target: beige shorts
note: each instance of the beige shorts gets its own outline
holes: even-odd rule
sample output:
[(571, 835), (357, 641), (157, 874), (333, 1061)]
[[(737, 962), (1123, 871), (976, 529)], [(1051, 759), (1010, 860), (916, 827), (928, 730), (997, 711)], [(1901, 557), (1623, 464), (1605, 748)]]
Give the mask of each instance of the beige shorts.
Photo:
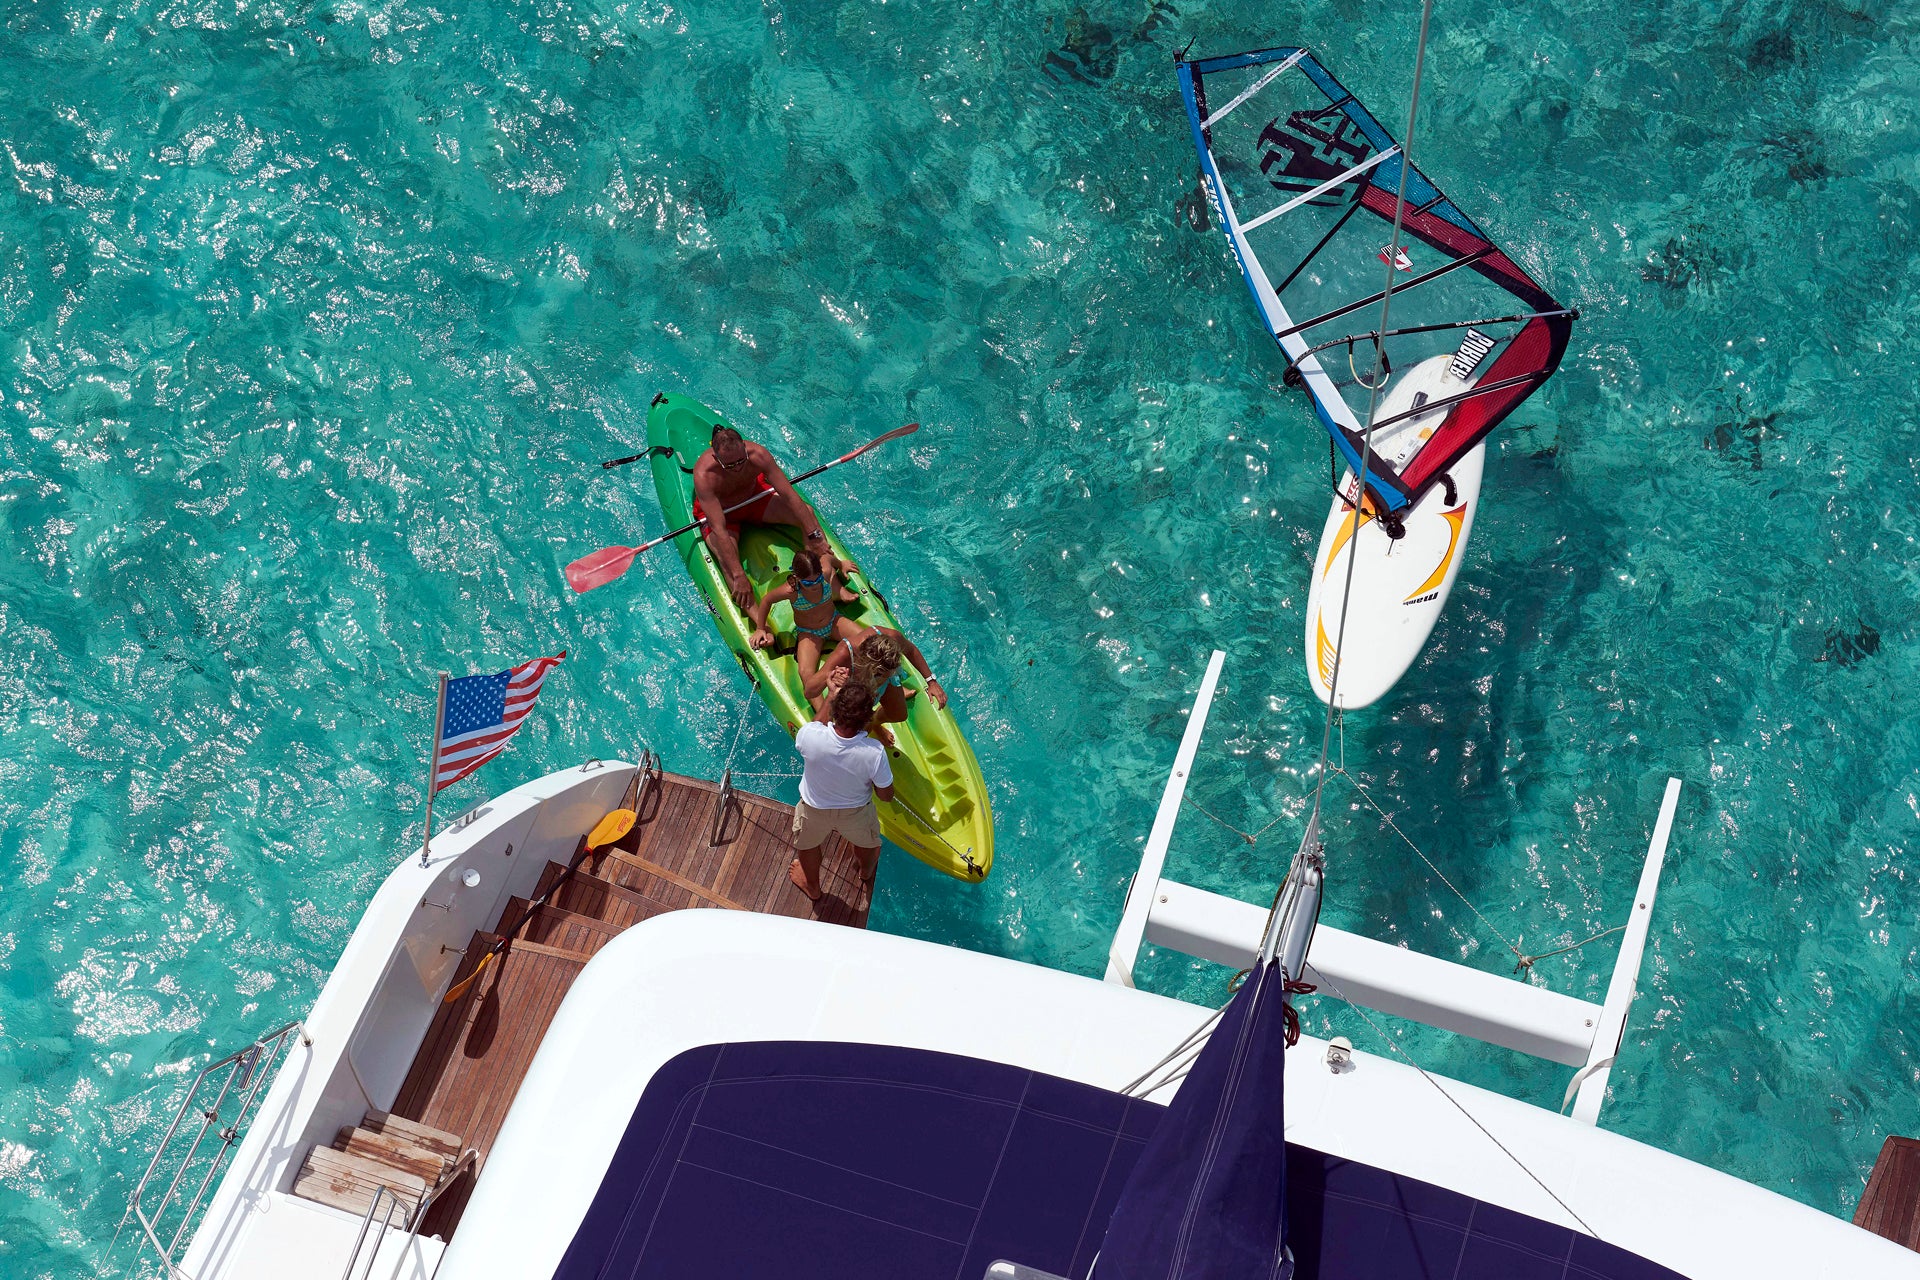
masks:
[(881, 843), (877, 805), (870, 799), (866, 804), (855, 808), (815, 808), (800, 800), (795, 807), (792, 825), (794, 844), (802, 850), (819, 847), (829, 835), (837, 831), (852, 845), (862, 848), (877, 848)]

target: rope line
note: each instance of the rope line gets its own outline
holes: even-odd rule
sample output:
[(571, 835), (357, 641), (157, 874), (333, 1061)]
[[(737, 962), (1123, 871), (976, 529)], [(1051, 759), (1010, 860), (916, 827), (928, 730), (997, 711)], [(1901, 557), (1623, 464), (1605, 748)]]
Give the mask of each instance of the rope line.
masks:
[(1529, 969), (1533, 962), (1570, 952), (1600, 939), (1625, 931), (1627, 925), (1623, 924), (1602, 931), (1578, 942), (1537, 955), (1522, 957), (1525, 964)]
[(1224, 828), (1237, 835), (1250, 845), (1256, 845), (1260, 837), (1273, 827), (1286, 818), (1285, 813), (1277, 816), (1255, 832), (1250, 834), (1232, 825), (1195, 800), (1183, 793), (1182, 802), (1194, 808)]
[[(1359, 538), (1373, 438), (1376, 429), (1380, 395), (1387, 379), (1381, 378), (1370, 384), (1367, 419), (1361, 442), (1352, 510), (1349, 550), (1327, 698), (1328, 705), (1320, 754), (1322, 772), (1314, 790), (1313, 806), (1307, 830), (1317, 830), (1337, 708), (1337, 693), (1344, 652), (1344, 640), (1359, 549)], [(1381, 295), (1379, 333), (1388, 331), (1391, 301), (1396, 287), (1396, 266), (1400, 251), (1407, 179), (1413, 168), (1413, 145), (1433, 0), (1424, 0), (1414, 63), (1407, 126), (1401, 145), (1400, 169), (1390, 241), (1386, 254), (1385, 288)], [(1376, 342), (1376, 376), (1384, 359), (1384, 347)]]
[(1412, 1057), (1392, 1034), (1373, 1019), (1365, 1008), (1348, 997), (1340, 987), (1322, 973), (1320, 978), (1334, 994), (1351, 1008), (1402, 1058), (1525, 1174), (1592, 1238), (1604, 1242), (1597, 1232), (1536, 1174)]
[(722, 770), (723, 774), (730, 769), (743, 736), (745, 728), (751, 716), (754, 696), (751, 689), (744, 703), (734, 738)]

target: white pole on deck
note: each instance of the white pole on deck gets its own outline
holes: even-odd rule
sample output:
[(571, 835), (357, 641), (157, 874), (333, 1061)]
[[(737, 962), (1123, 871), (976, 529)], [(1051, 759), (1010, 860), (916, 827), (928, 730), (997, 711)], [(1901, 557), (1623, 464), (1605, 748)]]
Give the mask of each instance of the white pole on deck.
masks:
[(430, 752), (428, 775), (425, 829), (420, 860), (422, 868), (429, 864), (433, 805), (436, 789), (438, 755), (444, 726), (448, 673), (439, 672), (436, 702), (436, 716)]
[(1105, 980), (1130, 987), (1134, 985), (1133, 968), (1143, 942), (1149, 915), (1163, 870), (1166, 855), (1224, 662), (1225, 651), (1215, 650), (1211, 655), (1158, 810), (1129, 891), (1121, 919), (1110, 948)]

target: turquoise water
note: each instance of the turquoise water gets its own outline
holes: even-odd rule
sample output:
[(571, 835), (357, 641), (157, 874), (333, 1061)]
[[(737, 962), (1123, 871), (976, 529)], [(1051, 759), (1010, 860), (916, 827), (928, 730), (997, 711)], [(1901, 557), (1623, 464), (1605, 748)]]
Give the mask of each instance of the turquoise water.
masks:
[[(949, 681), (994, 792), (1000, 853), (992, 880), (970, 889), (890, 858), (874, 926), (1096, 973), (1209, 648), (1231, 656), (1192, 794), (1236, 828), (1282, 819), (1256, 846), (1189, 811), (1169, 870), (1180, 878), (1264, 900), (1295, 839), (1321, 723), (1298, 654), (1307, 567), (1323, 511), (1324, 447), (1300, 401), (1272, 392), (1280, 367), (1216, 235), (1188, 225), (1194, 167), (1169, 58), (1304, 38), (1389, 120), (1402, 111), (1416, 5), (867, 3), (143, 4), (118, 13), (57, 2), (0, 5), (0, 522), (0, 868), (0, 1272), (28, 1278), (88, 1271), (182, 1083), (201, 1063), (307, 1008), (376, 884), (418, 835), (433, 676), (573, 650), (511, 752), (446, 797), (457, 807), (552, 767), (651, 746), (681, 772), (790, 770), (785, 738), (757, 708), (672, 560), (575, 599), (559, 569), (583, 551), (660, 532), (645, 474), (593, 465), (638, 447), (655, 390), (696, 389), (801, 467), (912, 418), (924, 431), (813, 489)], [(1920, 211), (1914, 17), (1886, 4), (1443, 4), (1433, 36), (1420, 162), (1585, 316), (1560, 376), (1501, 430), (1467, 567), (1427, 654), (1393, 697), (1347, 720), (1347, 765), (1503, 934), (1538, 952), (1623, 920), (1664, 777), (1688, 783), (1608, 1125), (1842, 1215), (1886, 1133), (1917, 1131), (1916, 882), (1904, 867), (1920, 818), (1912, 420)], [(1331, 922), (1504, 973), (1505, 949), (1335, 778)], [(1566, 1073), (1420, 1033), (1407, 1043), (1426, 1065), (1556, 1104)], [(1554, 988), (1599, 999), (1614, 952), (1611, 939), (1538, 966)], [(1162, 956), (1147, 965), (1159, 989), (1219, 1000), (1221, 973)], [(1382, 1048), (1352, 1011), (1322, 999), (1308, 1022)]]

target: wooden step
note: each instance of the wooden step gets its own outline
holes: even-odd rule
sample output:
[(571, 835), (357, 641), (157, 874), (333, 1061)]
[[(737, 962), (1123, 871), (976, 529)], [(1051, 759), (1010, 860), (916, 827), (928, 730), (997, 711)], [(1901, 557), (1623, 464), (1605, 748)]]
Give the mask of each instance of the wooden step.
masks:
[(516, 924), (520, 926), (510, 946), (524, 951), (530, 945), (553, 948), (585, 961), (621, 929), (586, 915), (546, 904), (528, 916), (529, 901), (518, 896), (509, 898), (503, 910), (499, 931)]
[(370, 1110), (365, 1113), (360, 1128), (375, 1134), (395, 1137), (440, 1156), (450, 1163), (457, 1159), (463, 1148), (460, 1136), (384, 1111)]
[[(440, 1005), (395, 1105), (396, 1113), (419, 1117), (422, 1123), (459, 1131), (467, 1144), (485, 1153), (497, 1134), (528, 1066), (563, 996), (586, 959), (578, 953), (522, 940), (507, 950), (458, 1002)], [(493, 936), (477, 932), (457, 973), (470, 972)]]
[[(730, 907), (860, 926), (866, 919), (868, 896), (843, 840), (830, 840), (821, 879), (827, 894), (811, 904), (789, 881), (791, 807), (738, 791), (719, 844), (711, 843), (720, 800), (715, 782), (665, 774), (657, 786), (629, 779), (625, 805), (639, 814), (633, 829), (614, 846), (584, 858), (563, 886), (571, 855), (545, 864), (527, 900), (545, 900), (513, 946), (456, 1002), (439, 1006), (394, 1104), (395, 1112), (443, 1130), (442, 1149), (449, 1155), (471, 1148), (484, 1160), (508, 1115), (532, 1058), (587, 954), (626, 928), (675, 909)], [(447, 1185), (424, 1216), (423, 1233), (450, 1239), (475, 1180), (471, 1174)], [(451, 977), (456, 984), (474, 972), (497, 934), (475, 932)], [(519, 900), (510, 903), (499, 925), (513, 924), (523, 907)]]
[(623, 931), (624, 926), (613, 924), (586, 914), (574, 912), (548, 902), (536, 911), (520, 935), (524, 941), (540, 943), (590, 956)]
[(1920, 1139), (1890, 1136), (1885, 1141), (1854, 1216), (1854, 1224), (1915, 1251), (1920, 1251)]
[(292, 1190), (297, 1196), (335, 1207), (356, 1215), (364, 1215), (372, 1204), (378, 1188), (385, 1185), (401, 1202), (409, 1216), (416, 1210), (429, 1185), (424, 1179), (364, 1156), (317, 1145), (310, 1151)]
[(607, 922), (623, 929), (653, 914), (668, 909), (668, 905), (637, 892), (624, 889), (584, 869), (554, 894), (551, 903), (559, 908)]
[(348, 1126), (340, 1130), (333, 1144), (334, 1149), (373, 1160), (423, 1179), (428, 1186), (435, 1185), (451, 1162), (437, 1151), (428, 1149), (396, 1135)]

